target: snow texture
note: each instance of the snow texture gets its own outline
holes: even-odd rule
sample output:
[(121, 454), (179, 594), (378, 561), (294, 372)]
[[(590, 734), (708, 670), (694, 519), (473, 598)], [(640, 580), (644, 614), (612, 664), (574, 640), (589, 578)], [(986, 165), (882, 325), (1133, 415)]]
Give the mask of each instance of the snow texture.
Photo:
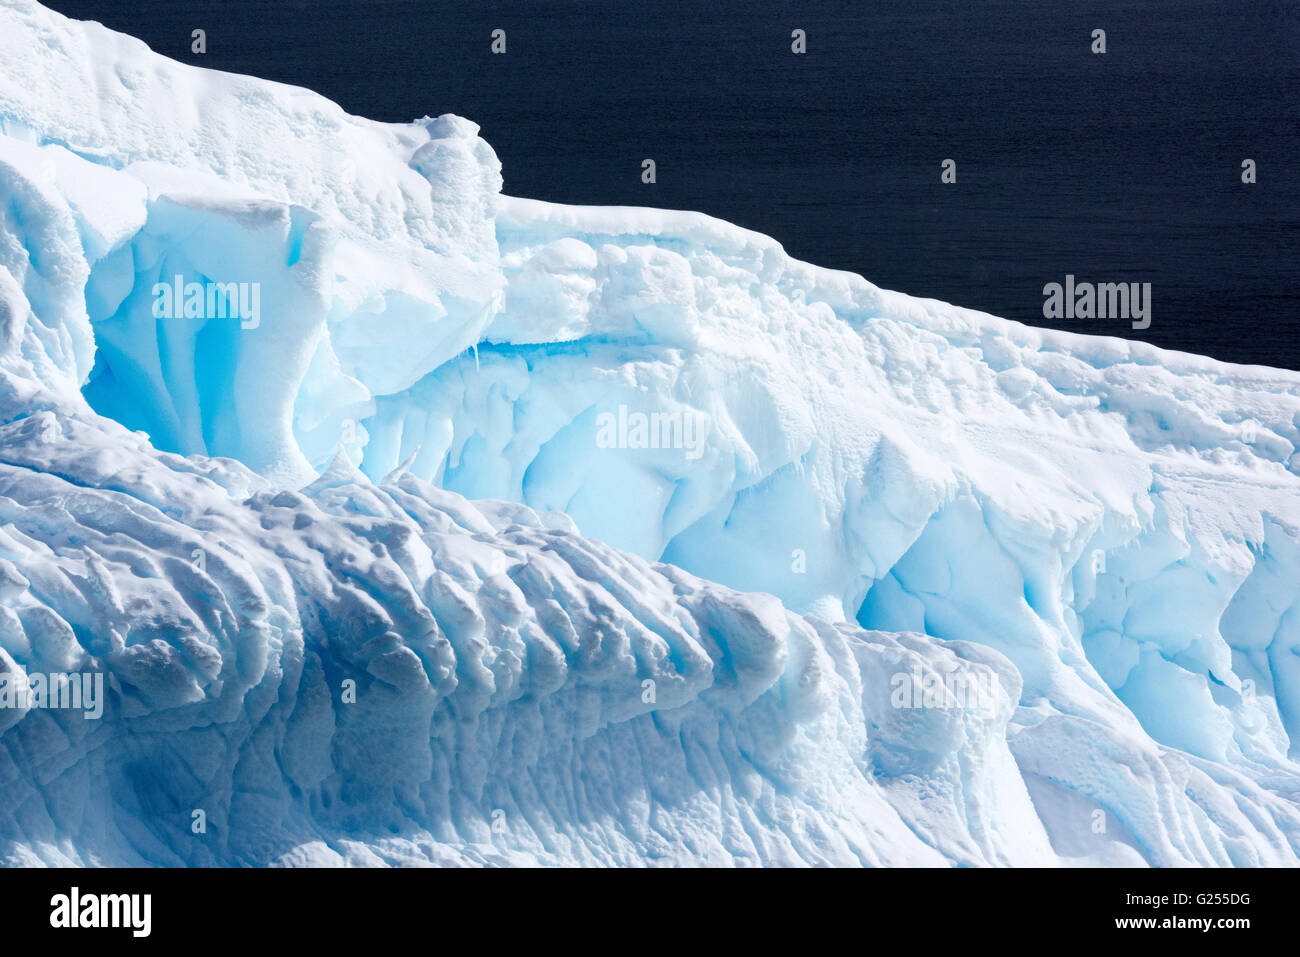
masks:
[[(25, 0), (0, 0), (0, 675), (104, 672), (104, 717), (39, 707), (0, 707), (0, 859), (12, 864), (838, 864), (1295, 865), (1300, 840), (1300, 374), (1157, 350), (1141, 343), (1033, 329), (789, 259), (776, 241), (696, 213), (565, 206), (503, 196), (500, 164), (472, 122), (450, 115), (393, 126), (352, 117), (310, 91), (180, 65), (96, 24), (75, 23)], [(156, 284), (256, 284), (258, 317), (158, 316)]]

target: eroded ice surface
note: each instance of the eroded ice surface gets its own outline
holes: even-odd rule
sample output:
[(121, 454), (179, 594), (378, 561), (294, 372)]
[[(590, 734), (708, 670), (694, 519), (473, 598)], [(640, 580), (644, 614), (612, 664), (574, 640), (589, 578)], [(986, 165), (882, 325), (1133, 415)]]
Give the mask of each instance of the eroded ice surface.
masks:
[[(71, 712), (0, 710), (0, 841), (10, 862), (725, 862), (1294, 864), (1300, 840), (1300, 605), (1300, 375), (1156, 350), (1139, 343), (1036, 330), (791, 260), (773, 240), (700, 215), (644, 209), (566, 207), (502, 196), (499, 163), (472, 123), (450, 115), (397, 126), (357, 119), (308, 91), (178, 65), (96, 25), (74, 23), (24, 0), (0, 0), (0, 662), (11, 672), (106, 670), (112, 691), (100, 722)], [(260, 322), (154, 317), (155, 282), (259, 283)], [(894, 708), (894, 676), (914, 671), (973, 675), (995, 690), (986, 708)], [(621, 410), (691, 422), (698, 445), (653, 449), (604, 446), (599, 429)], [(210, 829), (192, 834), (192, 810), (202, 808)]]

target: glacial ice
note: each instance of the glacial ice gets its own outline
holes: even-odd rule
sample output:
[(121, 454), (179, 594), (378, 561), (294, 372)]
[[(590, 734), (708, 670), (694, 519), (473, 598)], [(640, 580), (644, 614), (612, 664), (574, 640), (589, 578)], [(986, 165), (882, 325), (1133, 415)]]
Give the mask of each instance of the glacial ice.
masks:
[[(176, 64), (101, 26), (70, 21), (27, 0), (0, 0), (0, 666), (4, 674), (104, 670), (111, 691), (101, 721), (58, 710), (0, 709), (0, 860), (24, 864), (729, 863), (1295, 865), (1300, 848), (1300, 375), (1019, 325), (792, 260), (774, 240), (692, 212), (563, 206), (501, 195), (501, 165), (472, 122), (448, 115), (400, 126), (363, 121), (308, 91)], [(152, 287), (173, 279), (260, 284), (261, 320), (156, 318)], [(897, 708), (891, 700), (897, 675), (974, 675), (994, 691), (989, 708)], [(601, 418), (641, 414), (698, 428), (699, 451), (598, 441)]]

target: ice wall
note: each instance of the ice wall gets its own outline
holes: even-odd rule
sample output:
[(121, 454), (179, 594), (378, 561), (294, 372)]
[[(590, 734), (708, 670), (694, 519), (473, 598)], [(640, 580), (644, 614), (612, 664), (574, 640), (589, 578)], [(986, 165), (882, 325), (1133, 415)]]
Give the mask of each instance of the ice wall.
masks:
[[(158, 453), (142, 435), (84, 411), (42, 409), (0, 425), (0, 679), (60, 672), (105, 674), (103, 714), (24, 707), (0, 709), (0, 861), (24, 865), (511, 864), (1078, 864), (1295, 864), (1300, 813), (1290, 798), (1296, 775), (1280, 767), (1254, 773), (1159, 746), (1113, 701), (1103, 715), (1081, 716), (1070, 699), (1018, 708), (1022, 679), (1008, 658), (978, 644), (875, 631), (794, 615), (768, 594), (743, 594), (579, 536), (565, 517), (505, 502), (472, 503), (403, 472), (375, 484), (340, 460), (302, 491), (280, 490), (234, 461)], [(975, 681), (980, 697), (898, 700), (899, 680), (923, 687), (959, 676)], [(11, 322), (17, 297), (6, 287), (0, 316)]]
[[(1300, 376), (1279, 370), (1238, 367), (1127, 342), (1035, 330), (957, 308), (878, 290), (861, 279), (789, 261), (773, 241), (697, 216), (636, 210), (582, 210), (504, 199), (496, 222), (507, 280), (505, 305), (472, 355), (461, 355), (403, 394), (378, 399), (364, 465), (375, 475), (413, 454), (412, 470), (472, 497), (497, 496), (569, 513), (585, 533), (727, 584), (776, 594), (796, 609), (876, 627), (981, 642), (1009, 655), (1025, 678), (1026, 700), (1092, 695), (1076, 686), (1108, 685), (1159, 740), (1206, 757), (1291, 755), (1300, 723), (1300, 699), (1294, 697), (1300, 489), (1294, 453), (1300, 414)], [(699, 448), (602, 448), (597, 420), (622, 410), (694, 417), (704, 438)]]

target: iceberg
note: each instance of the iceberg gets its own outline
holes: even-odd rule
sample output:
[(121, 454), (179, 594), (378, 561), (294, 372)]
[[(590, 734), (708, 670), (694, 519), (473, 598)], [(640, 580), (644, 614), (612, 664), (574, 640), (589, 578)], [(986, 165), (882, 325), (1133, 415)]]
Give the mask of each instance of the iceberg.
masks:
[[(176, 64), (97, 24), (71, 21), (28, 0), (0, 0), (0, 679), (25, 692), (0, 709), (0, 861), (25, 865), (433, 864), (1296, 865), (1300, 834), (1300, 374), (1019, 325), (790, 259), (777, 241), (697, 213), (621, 207), (570, 207), (503, 195), (500, 162), (472, 122), (450, 115), (391, 125), (353, 117), (310, 91)], [(102, 716), (32, 704), (32, 675), (103, 675)]]

